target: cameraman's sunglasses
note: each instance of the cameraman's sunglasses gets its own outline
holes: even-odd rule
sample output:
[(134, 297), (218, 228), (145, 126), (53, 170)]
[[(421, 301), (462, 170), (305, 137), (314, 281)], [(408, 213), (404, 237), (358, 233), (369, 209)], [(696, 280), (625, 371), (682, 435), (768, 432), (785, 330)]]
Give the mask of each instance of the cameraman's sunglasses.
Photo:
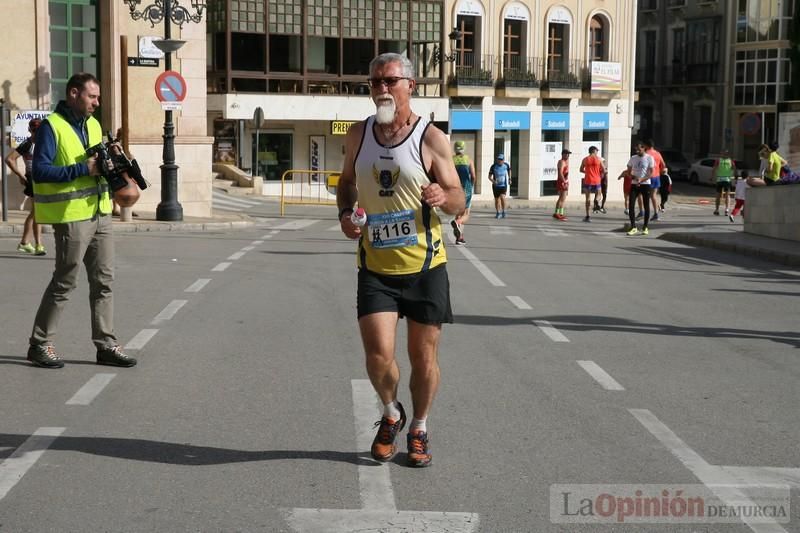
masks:
[(384, 78), (370, 78), (367, 80), (371, 88), (377, 89), (378, 88), (385, 84), (387, 88), (391, 88), (397, 85), (398, 82), (402, 80), (409, 80), (412, 78), (406, 77), (386, 77)]

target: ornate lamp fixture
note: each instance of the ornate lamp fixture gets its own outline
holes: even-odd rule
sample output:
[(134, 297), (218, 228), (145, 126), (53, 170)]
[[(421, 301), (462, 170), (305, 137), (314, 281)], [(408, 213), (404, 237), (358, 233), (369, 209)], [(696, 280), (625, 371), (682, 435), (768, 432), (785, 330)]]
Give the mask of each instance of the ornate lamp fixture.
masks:
[[(143, 0), (122, 0), (130, 8), (130, 15), (133, 20), (144, 20), (150, 23), (152, 27), (164, 20), (165, 16), (168, 16), (172, 23), (176, 24), (180, 29), (185, 22), (190, 21), (194, 23), (199, 23), (202, 19), (203, 13), (206, 7), (206, 0), (190, 0), (190, 7), (193, 11), (186, 7), (179, 4), (180, 0), (154, 0), (139, 11), (138, 8)], [(165, 1), (171, 4), (171, 6), (165, 6)]]
[(463, 34), (458, 28), (454, 28), (448, 36), (451, 42), (451, 55), (444, 54), (438, 46), (434, 48), (432, 61), (434, 65), (443, 62), (455, 62), (459, 56), (454, 50), (456, 47), (457, 41), (461, 39)]

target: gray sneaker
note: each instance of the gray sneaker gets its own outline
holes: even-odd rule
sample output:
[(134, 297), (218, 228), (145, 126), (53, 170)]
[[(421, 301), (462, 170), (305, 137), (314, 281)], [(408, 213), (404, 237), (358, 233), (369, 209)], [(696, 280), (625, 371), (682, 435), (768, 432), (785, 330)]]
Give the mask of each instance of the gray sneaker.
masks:
[(132, 367), (137, 364), (137, 360), (123, 353), (120, 346), (115, 346), (110, 348), (99, 350), (97, 352), (97, 364), (102, 365), (125, 367)]
[(27, 354), (27, 359), (35, 366), (46, 368), (61, 368), (64, 366), (64, 362), (57, 353), (52, 345), (30, 345)]

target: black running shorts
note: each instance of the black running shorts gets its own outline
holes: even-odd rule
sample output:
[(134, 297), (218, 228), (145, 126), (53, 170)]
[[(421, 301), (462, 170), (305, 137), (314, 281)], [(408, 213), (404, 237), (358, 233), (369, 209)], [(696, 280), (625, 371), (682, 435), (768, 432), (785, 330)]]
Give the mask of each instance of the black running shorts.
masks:
[(730, 192), (731, 190), (731, 183), (728, 181), (721, 181), (716, 183), (716, 188), (717, 192)]
[(400, 317), (406, 317), (419, 323), (426, 324), (452, 323), (453, 319), (450, 301), (449, 280), (445, 265), (441, 265), (422, 273), (394, 276), (380, 275), (362, 268), (358, 272), (357, 313), (358, 318), (370, 314), (381, 312), (397, 312)]

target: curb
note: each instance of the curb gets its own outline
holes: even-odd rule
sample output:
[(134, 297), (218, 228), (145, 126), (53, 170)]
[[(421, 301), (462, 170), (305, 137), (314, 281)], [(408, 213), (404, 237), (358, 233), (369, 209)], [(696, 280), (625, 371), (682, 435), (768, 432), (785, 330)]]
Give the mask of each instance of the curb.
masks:
[[(201, 232), (211, 230), (243, 229), (255, 226), (256, 222), (249, 217), (241, 216), (234, 220), (220, 220), (216, 221), (199, 219), (194, 221), (169, 222), (149, 221), (122, 222), (117, 220), (113, 221), (113, 233), (155, 233), (179, 231), (188, 232)], [(6, 223), (0, 222), (0, 235), (17, 235), (23, 232), (24, 224), (20, 222)], [(52, 234), (52, 225), (42, 225), (42, 231), (46, 234)]]
[(777, 263), (790, 266), (800, 266), (800, 254), (780, 251), (748, 244), (731, 240), (724, 240), (709, 238), (704, 236), (700, 233), (664, 233), (658, 238), (673, 242), (697, 246), (701, 246), (739, 254)]

